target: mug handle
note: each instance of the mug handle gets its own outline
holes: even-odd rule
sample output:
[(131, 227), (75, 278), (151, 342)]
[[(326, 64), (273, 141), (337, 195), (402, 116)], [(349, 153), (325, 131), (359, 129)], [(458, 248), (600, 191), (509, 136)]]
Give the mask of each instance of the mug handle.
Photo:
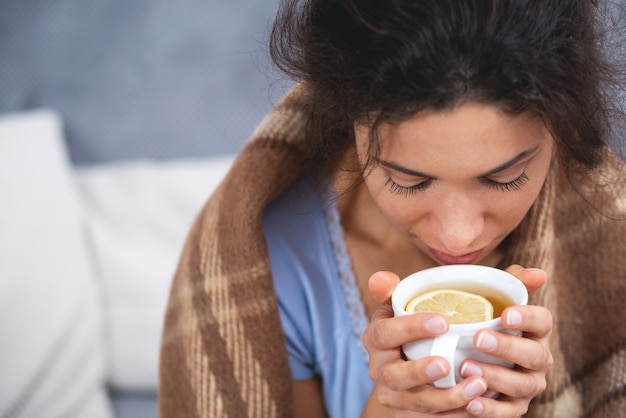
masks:
[(455, 367), (455, 355), (460, 335), (449, 332), (445, 334), (435, 338), (434, 339), (431, 350), (431, 355), (442, 356), (447, 361), (450, 366), (450, 371), (446, 376), (434, 382), (434, 386), (438, 388), (449, 388), (456, 385), (456, 381), (455, 376), (456, 372)]

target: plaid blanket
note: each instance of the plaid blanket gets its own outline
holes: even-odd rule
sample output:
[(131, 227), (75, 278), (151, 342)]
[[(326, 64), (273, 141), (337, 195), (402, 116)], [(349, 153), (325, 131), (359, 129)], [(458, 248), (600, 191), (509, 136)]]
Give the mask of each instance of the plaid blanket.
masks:
[[(269, 113), (237, 158), (231, 170), (208, 201), (191, 228), (172, 287), (164, 325), (160, 370), (160, 413), (162, 418), (225, 417), (291, 417), (291, 380), (261, 221), (262, 209), (299, 175), (306, 150), (306, 115), (303, 104), (306, 99), (304, 88), (298, 85)], [(516, 263), (545, 270), (548, 274), (548, 283), (531, 297), (531, 303), (548, 307), (556, 319), (550, 346), (556, 362), (549, 373), (547, 390), (530, 404), (529, 417), (618, 417), (626, 411), (626, 183), (626, 172), (623, 162), (608, 152), (604, 165), (591, 173), (566, 177), (564, 168), (555, 163), (538, 199), (511, 238), (511, 244), (500, 268)]]

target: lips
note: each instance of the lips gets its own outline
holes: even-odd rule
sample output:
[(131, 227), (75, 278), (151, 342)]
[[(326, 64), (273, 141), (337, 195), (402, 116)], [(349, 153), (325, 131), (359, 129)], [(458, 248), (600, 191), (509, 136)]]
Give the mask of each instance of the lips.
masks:
[(478, 260), (482, 256), (484, 249), (469, 253), (457, 256), (450, 255), (446, 253), (429, 248), (428, 248), (430, 252), (435, 259), (441, 263), (445, 265), (460, 264), (471, 264)]

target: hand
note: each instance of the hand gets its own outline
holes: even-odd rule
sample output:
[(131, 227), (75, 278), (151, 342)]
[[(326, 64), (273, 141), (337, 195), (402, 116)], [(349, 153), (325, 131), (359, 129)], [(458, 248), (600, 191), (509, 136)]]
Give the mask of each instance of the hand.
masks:
[(451, 389), (438, 389), (430, 384), (448, 374), (450, 366), (442, 357), (430, 357), (414, 361), (404, 361), (400, 347), (406, 342), (435, 337), (448, 331), (448, 321), (440, 314), (418, 314), (395, 318), (390, 305), (391, 294), (399, 282), (398, 276), (388, 272), (377, 272), (369, 279), (369, 290), (372, 295), (381, 305), (376, 311), (364, 334), (363, 340), (370, 357), (370, 374), (375, 386), (363, 416), (380, 417), (384, 416), (405, 417), (425, 417), (444, 412), (446, 417), (465, 417), (470, 416), (466, 409), (469, 402), (486, 392), (488, 387), (486, 379), (481, 376), (471, 376)]
[[(504, 310), (502, 317), (502, 324), (506, 329), (523, 331), (522, 337), (484, 330), (477, 333), (474, 339), (474, 345), (479, 350), (512, 362), (518, 365), (513, 369), (467, 360), (461, 366), (461, 375), (465, 378), (472, 376), (480, 376), (486, 380), (490, 391), (484, 396), (471, 401), (466, 409), (474, 415), (481, 417), (517, 417), (526, 413), (532, 399), (546, 389), (546, 375), (553, 363), (553, 358), (549, 348), (549, 342), (553, 321), (551, 313), (543, 307), (530, 305), (510, 307)], [(543, 285), (546, 280), (545, 272), (537, 269), (526, 269), (514, 264), (506, 270), (520, 279), (531, 293)], [(490, 397), (493, 393), (500, 393), (497, 400)]]
[[(370, 356), (370, 374), (376, 386), (364, 415), (377, 403), (386, 406), (389, 416), (404, 417), (422, 417), (440, 413), (453, 417), (466, 417), (470, 414), (481, 417), (498, 417), (519, 416), (525, 413), (532, 398), (543, 391), (546, 385), (545, 376), (552, 363), (552, 356), (547, 343), (552, 329), (552, 318), (549, 311), (541, 307), (531, 306), (508, 308), (503, 314), (504, 328), (522, 330), (523, 338), (485, 330), (478, 333), (474, 341), (480, 350), (520, 365), (512, 370), (502, 367), (467, 360), (462, 366), (463, 381), (450, 389), (437, 389), (429, 384), (448, 373), (449, 365), (440, 357), (431, 357), (414, 361), (403, 361), (400, 346), (409, 341), (437, 336), (446, 332), (449, 326), (444, 318), (435, 314), (414, 315), (395, 319), (389, 303), (391, 294), (399, 281), (398, 276), (388, 272), (378, 272), (371, 277), (369, 284), (370, 293), (382, 305), (375, 313), (364, 335), (364, 342)], [(511, 266), (508, 271), (523, 281), (531, 293), (543, 285), (546, 279), (545, 273), (540, 270)], [(489, 397), (500, 392), (500, 398), (496, 400)]]

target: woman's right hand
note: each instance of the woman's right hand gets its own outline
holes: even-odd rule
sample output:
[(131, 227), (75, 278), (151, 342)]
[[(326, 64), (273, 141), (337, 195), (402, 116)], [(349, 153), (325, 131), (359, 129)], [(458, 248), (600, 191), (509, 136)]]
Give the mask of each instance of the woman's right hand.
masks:
[(391, 294), (400, 280), (398, 276), (389, 272), (378, 272), (371, 276), (369, 283), (370, 293), (381, 305), (375, 312), (363, 336), (363, 340), (370, 357), (369, 372), (375, 386), (362, 417), (425, 417), (429, 416), (464, 417), (470, 416), (465, 408), (471, 400), (483, 395), (487, 390), (487, 383), (482, 377), (474, 376), (465, 379), (454, 387), (447, 389), (436, 388), (430, 384), (449, 373), (449, 364), (441, 357), (430, 357), (414, 361), (405, 361), (400, 348), (404, 343), (421, 339), (435, 337), (447, 332), (449, 324), (443, 316), (435, 314), (419, 314), (400, 317), (394, 317), (390, 303)]

